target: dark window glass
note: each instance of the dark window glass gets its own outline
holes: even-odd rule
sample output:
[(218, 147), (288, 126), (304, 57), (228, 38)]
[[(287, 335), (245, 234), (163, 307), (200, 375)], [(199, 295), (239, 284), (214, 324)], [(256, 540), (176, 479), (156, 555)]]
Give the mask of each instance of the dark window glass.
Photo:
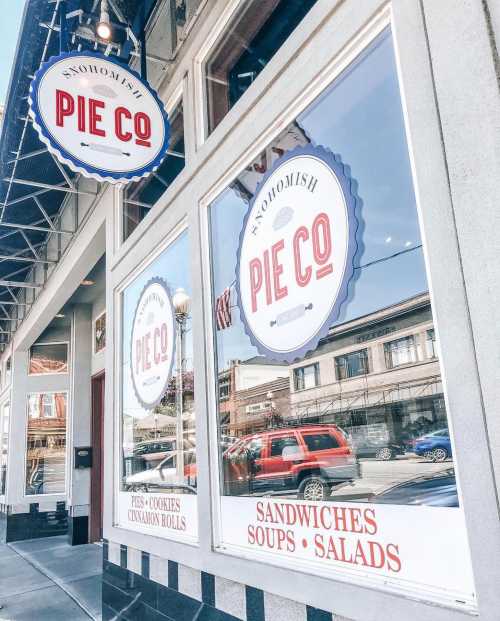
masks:
[(359, 351), (336, 357), (335, 360), (336, 376), (338, 380), (344, 379), (367, 374), (369, 370), (367, 350), (364, 349)]
[(124, 227), (123, 236), (126, 240), (166, 190), (185, 166), (184, 128), (183, 107), (182, 101), (169, 117), (171, 134), (168, 153), (158, 170), (140, 181), (131, 183), (125, 188), (123, 197)]
[(30, 350), (30, 355), (29, 374), (41, 374), (68, 373), (68, 346), (65, 342), (58, 344), (45, 344), (33, 345)]
[(324, 433), (326, 434), (307, 434), (303, 435), (304, 442), (306, 443), (308, 450), (313, 452), (316, 451), (338, 448), (339, 446), (337, 439), (333, 435)]
[(206, 63), (206, 75), (208, 114), (208, 128), (210, 134), (253, 82), (308, 12), (317, 0), (246, 0), (238, 12), (237, 17), (224, 34)]
[(285, 447), (292, 447), (299, 446), (295, 436), (287, 436), (285, 437), (273, 438), (271, 442), (271, 450), (270, 455), (271, 457), (278, 456), (282, 456)]

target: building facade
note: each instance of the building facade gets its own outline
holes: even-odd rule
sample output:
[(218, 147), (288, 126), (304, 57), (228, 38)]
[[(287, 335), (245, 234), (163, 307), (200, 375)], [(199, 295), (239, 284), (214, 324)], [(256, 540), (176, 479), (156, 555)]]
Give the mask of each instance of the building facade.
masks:
[[(217, 0), (143, 3), (109, 2), (114, 39), (104, 44), (89, 31), (99, 17), (96, 2), (68, 2), (68, 47), (113, 55), (146, 76), (168, 111), (171, 132), (167, 156), (151, 176), (116, 186), (85, 177), (55, 160), (38, 139), (27, 112), (30, 77), (49, 56), (59, 54), (58, 3), (27, 2), (3, 123), (0, 237), (4, 267), (0, 281), (1, 369), (0, 415), (1, 531), (4, 542), (67, 532), (72, 544), (104, 540), (103, 618), (241, 621), (377, 621), (381, 619), (445, 621), (498, 619), (500, 532), (497, 478), (500, 474), (498, 237), (499, 125), (498, 51), (500, 11), (491, 1), (373, 0)], [(137, 336), (137, 322), (155, 284), (170, 303), (168, 340), (161, 331)], [(155, 382), (149, 363), (169, 359), (160, 398), (148, 400)], [(346, 205), (330, 230), (331, 205)], [(341, 283), (333, 280), (341, 264), (351, 271)]]

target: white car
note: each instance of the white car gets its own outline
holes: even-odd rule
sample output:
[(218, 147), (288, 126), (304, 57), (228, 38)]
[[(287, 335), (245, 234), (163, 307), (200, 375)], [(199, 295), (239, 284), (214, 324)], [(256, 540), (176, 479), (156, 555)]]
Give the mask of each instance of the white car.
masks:
[[(172, 453), (161, 461), (156, 467), (130, 475), (125, 478), (125, 484), (128, 491), (147, 491), (149, 487), (153, 488), (173, 488), (177, 486), (182, 487), (188, 487), (184, 475), (179, 481), (176, 464), (177, 464), (177, 453)], [(190, 451), (185, 457), (185, 463), (190, 464), (194, 457), (194, 451)]]

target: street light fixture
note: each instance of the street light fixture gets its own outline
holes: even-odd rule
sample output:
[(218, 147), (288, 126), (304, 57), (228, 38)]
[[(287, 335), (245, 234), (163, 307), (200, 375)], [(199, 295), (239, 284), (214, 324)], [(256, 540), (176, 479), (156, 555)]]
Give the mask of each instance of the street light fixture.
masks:
[(104, 40), (110, 40), (112, 32), (111, 27), (109, 12), (108, 0), (101, 0), (101, 9), (100, 18), (96, 28), (97, 35)]
[(189, 312), (190, 303), (190, 299), (184, 288), (178, 288), (175, 293), (173, 297), (173, 303), (175, 311), (176, 316), (178, 320), (187, 316)]

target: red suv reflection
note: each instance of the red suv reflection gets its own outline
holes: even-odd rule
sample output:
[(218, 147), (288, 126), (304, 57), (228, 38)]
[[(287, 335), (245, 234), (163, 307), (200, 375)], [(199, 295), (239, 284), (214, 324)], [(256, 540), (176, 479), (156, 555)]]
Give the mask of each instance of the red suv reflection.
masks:
[(299, 497), (308, 500), (325, 500), (330, 496), (332, 488), (344, 483), (352, 481), (360, 476), (359, 464), (351, 447), (346, 434), (336, 425), (313, 425), (291, 428), (281, 428), (258, 433), (242, 438), (225, 452), (224, 461), (226, 493), (236, 493), (235, 484), (247, 482), (249, 488), (247, 492), (279, 492), (297, 490)]

